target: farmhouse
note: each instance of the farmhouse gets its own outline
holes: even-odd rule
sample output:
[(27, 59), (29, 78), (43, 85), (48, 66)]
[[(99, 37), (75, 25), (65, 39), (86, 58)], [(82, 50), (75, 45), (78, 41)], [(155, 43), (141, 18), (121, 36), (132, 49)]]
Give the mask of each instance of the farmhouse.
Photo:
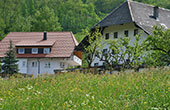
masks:
[[(135, 38), (134, 36), (140, 32), (142, 32), (142, 33), (141, 37), (145, 39), (148, 35), (152, 34), (153, 29), (155, 25), (158, 25), (163, 27), (166, 29), (170, 28), (170, 10), (158, 7), (159, 6), (153, 6), (146, 4), (138, 2), (128, 0), (122, 4), (115, 9), (107, 16), (94, 26), (91, 30), (92, 32), (96, 27), (100, 27), (102, 29), (103, 41), (105, 40), (112, 39), (118, 39), (118, 38), (126, 36), (126, 37), (130, 37), (132, 44), (135, 40)], [(77, 49), (77, 50), (81, 50), (85, 45), (88, 45), (87, 38), (86, 36), (79, 45)], [(97, 58), (95, 58), (95, 59), (91, 66), (102, 66), (104, 62)], [(106, 52), (108, 48), (108, 45), (106, 45), (104, 49), (103, 47), (103, 52)]]
[(8, 50), (9, 44), (9, 42), (11, 39), (16, 50), (16, 55), (18, 60), (19, 60), (18, 64), (19, 70), (20, 73), (37, 75), (38, 74), (46, 73), (50, 74), (54, 74), (54, 71), (60, 69), (65, 69), (65, 68), (82, 64), (82, 59), (81, 52), (75, 51), (74, 50), (78, 43), (75, 38), (72, 32), (10, 32), (0, 43), (0, 58), (4, 58), (4, 53)]

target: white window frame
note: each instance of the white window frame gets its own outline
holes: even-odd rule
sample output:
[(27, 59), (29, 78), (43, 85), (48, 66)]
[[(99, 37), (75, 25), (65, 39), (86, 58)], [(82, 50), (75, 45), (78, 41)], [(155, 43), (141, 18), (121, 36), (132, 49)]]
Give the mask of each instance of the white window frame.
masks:
[[(32, 54), (38, 54), (38, 48), (32, 48)], [(35, 52), (35, 50), (36, 50), (36, 51)]]
[(43, 51), (44, 54), (49, 54), (50, 52), (50, 48), (44, 48)]
[[(24, 54), (25, 53), (25, 49), (23, 48), (18, 48), (18, 54)], [(24, 51), (21, 51), (22, 50)]]

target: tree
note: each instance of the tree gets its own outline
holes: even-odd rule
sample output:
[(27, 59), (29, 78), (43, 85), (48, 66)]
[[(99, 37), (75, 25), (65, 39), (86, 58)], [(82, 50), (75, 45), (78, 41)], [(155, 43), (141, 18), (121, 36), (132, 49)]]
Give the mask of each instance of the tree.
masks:
[[(125, 37), (118, 39), (113, 39), (106, 41), (106, 45), (107, 44), (109, 48), (107, 48), (107, 53), (106, 51), (104, 52), (102, 48), (99, 52), (100, 53), (97, 57), (102, 61), (104, 61), (106, 67), (109, 67), (109, 71), (110, 69), (111, 73), (113, 69), (119, 69), (117, 70), (124, 69), (134, 69), (136, 71), (138, 70), (140, 65), (143, 63), (140, 59), (143, 59), (144, 55), (145, 47), (143, 42), (141, 41), (145, 41), (139, 36), (141, 35), (136, 35), (135, 38), (136, 41), (135, 42), (131, 44), (131, 39), (126, 37)], [(102, 47), (104, 47), (103, 45)]]
[(88, 46), (87, 46), (84, 48), (85, 50), (84, 54), (86, 62), (87, 60), (88, 66), (90, 69), (91, 65), (95, 58), (98, 53), (98, 49), (100, 48), (101, 44), (100, 44), (102, 39), (102, 35), (100, 31), (100, 29), (96, 28), (95, 31), (88, 33), (87, 38), (87, 42), (89, 43)]
[(11, 75), (15, 73), (18, 73), (18, 65), (16, 64), (18, 61), (16, 58), (15, 51), (13, 47), (12, 41), (10, 39), (10, 44), (9, 49), (5, 54), (5, 56), (2, 61), (2, 70), (4, 74), (11, 74)]
[(33, 31), (61, 31), (62, 29), (60, 23), (58, 22), (58, 18), (55, 14), (53, 9), (51, 9), (46, 6), (42, 8), (41, 7), (40, 11), (38, 11), (36, 12), (32, 22), (33, 25), (31, 26), (33, 27), (32, 30)]
[(158, 66), (162, 66), (169, 65), (170, 63), (170, 29), (165, 30), (163, 27), (155, 26), (153, 33), (153, 34), (148, 36), (146, 40), (146, 44), (148, 48), (149, 52), (148, 58), (146, 59), (153, 59), (146, 63), (149, 65)]

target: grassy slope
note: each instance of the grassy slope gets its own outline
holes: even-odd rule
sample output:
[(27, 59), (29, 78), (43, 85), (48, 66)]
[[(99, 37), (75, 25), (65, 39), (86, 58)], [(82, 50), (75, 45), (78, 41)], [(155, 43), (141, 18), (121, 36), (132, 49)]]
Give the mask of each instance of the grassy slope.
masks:
[(160, 71), (152, 70), (151, 72), (141, 73), (135, 73), (115, 75), (91, 75), (74, 73), (58, 75), (54, 76), (25, 79), (15, 79), (15, 78), (8, 80), (0, 80), (0, 109), (10, 110), (11, 109), (26, 109), (31, 110), (36, 109), (34, 110), (41, 109), (46, 110), (47, 108), (51, 110), (52, 109), (75, 109), (79, 110), (94, 109), (109, 109), (122, 110), (126, 109), (133, 110), (141, 110), (161, 108), (166, 108), (170, 109), (170, 72), (166, 71)]

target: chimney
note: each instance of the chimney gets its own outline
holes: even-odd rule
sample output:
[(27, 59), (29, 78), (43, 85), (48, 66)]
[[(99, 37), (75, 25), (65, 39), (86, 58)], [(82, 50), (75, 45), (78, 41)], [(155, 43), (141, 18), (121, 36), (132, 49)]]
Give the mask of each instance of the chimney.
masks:
[(153, 17), (156, 19), (158, 19), (159, 15), (159, 7), (157, 6), (155, 6), (153, 12), (154, 10), (153, 15)]
[(47, 33), (48, 32), (44, 31), (43, 40), (47, 40)]

